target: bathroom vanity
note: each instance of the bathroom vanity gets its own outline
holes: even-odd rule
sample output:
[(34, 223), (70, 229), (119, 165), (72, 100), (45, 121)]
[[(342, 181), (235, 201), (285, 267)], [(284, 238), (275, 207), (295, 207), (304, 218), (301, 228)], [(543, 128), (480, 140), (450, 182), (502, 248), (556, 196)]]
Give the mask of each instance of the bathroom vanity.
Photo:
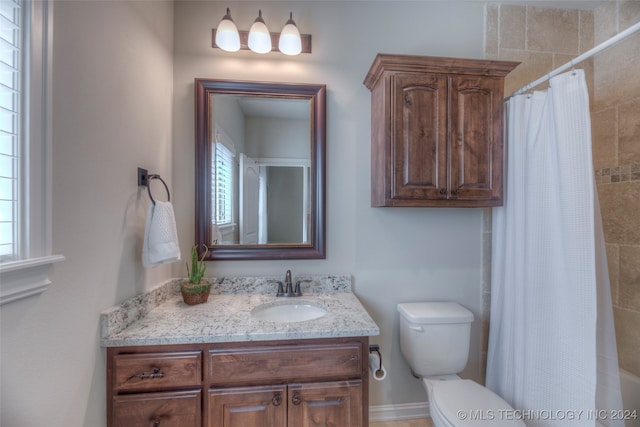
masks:
[[(379, 334), (379, 329), (350, 290), (350, 278), (346, 276), (309, 277), (310, 283), (303, 283), (303, 296), (295, 298), (276, 298), (274, 284), (265, 278), (249, 278), (215, 281), (209, 303), (186, 307), (177, 293), (177, 282), (171, 282), (158, 289), (102, 313), (103, 346), (107, 348), (107, 425), (112, 426), (205, 426), (209, 427), (244, 426), (292, 426), (337, 425), (347, 427), (368, 425), (368, 336)], [(264, 320), (255, 315), (263, 307), (282, 305), (311, 305), (325, 312), (322, 316), (312, 320), (279, 321)]]

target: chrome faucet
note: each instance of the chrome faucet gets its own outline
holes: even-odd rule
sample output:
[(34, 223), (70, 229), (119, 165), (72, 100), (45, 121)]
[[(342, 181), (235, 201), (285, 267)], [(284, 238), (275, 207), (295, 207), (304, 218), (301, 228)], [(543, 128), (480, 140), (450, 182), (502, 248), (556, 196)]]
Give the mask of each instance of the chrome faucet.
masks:
[(282, 282), (278, 282), (278, 286), (277, 297), (297, 297), (302, 295), (300, 288), (300, 281), (296, 285), (294, 290), (291, 277), (291, 271), (287, 270), (285, 275), (284, 288)]

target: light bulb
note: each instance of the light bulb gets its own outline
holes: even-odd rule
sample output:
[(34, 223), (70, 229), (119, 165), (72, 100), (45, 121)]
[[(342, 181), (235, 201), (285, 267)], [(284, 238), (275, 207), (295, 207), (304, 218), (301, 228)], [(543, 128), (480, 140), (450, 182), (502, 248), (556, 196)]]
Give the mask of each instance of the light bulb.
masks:
[(215, 43), (220, 49), (231, 52), (237, 52), (240, 48), (240, 39), (237, 27), (231, 17), (229, 8), (227, 8), (227, 13), (221, 21), (216, 31)]
[(300, 33), (292, 17), (292, 12), (290, 12), (290, 19), (286, 23), (281, 32), (279, 40), (279, 50), (283, 53), (287, 55), (296, 55), (300, 54), (302, 49), (301, 44), (301, 40)]
[(262, 54), (270, 52), (272, 48), (272, 43), (269, 31), (261, 15), (261, 10), (259, 10), (259, 15), (254, 22), (250, 29), (248, 39), (248, 45), (251, 50), (257, 53), (261, 53)]

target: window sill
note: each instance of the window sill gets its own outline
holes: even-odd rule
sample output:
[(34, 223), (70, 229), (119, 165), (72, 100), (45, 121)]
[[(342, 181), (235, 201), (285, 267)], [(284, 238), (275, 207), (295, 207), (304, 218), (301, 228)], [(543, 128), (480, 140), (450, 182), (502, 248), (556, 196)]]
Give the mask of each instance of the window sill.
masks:
[(52, 264), (66, 259), (61, 255), (53, 255), (44, 257), (28, 259), (0, 264), (0, 305), (15, 301), (42, 293), (47, 289), (51, 282), (48, 278), (49, 271)]

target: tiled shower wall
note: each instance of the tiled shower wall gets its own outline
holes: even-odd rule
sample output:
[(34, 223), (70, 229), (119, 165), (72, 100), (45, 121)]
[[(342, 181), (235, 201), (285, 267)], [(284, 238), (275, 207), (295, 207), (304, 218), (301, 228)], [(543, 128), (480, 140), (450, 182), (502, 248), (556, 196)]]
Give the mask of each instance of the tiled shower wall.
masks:
[[(640, 375), (640, 360), (637, 356), (640, 351), (640, 71), (640, 33), (576, 66), (586, 71), (592, 115), (594, 168), (601, 207), (608, 255), (620, 366), (636, 375)], [(640, 20), (640, 2), (633, 0), (613, 0), (594, 10), (571, 10), (500, 4), (487, 4), (485, 52), (487, 58), (522, 61), (521, 65), (508, 75), (505, 84), (505, 93), (509, 94), (526, 84), (540, 77)], [(491, 210), (485, 210), (483, 295), (485, 302), (484, 320), (489, 319), (490, 288)], [(488, 328), (485, 320), (483, 350), (486, 361)], [(548, 85), (544, 84), (536, 89), (544, 89)]]
[[(593, 158), (608, 256), (620, 367), (640, 377), (640, 64), (640, 32), (596, 55), (594, 62), (594, 96), (592, 112)], [(633, 0), (623, 1), (612, 1), (594, 11), (594, 42), (599, 43), (640, 21), (640, 2)]]

